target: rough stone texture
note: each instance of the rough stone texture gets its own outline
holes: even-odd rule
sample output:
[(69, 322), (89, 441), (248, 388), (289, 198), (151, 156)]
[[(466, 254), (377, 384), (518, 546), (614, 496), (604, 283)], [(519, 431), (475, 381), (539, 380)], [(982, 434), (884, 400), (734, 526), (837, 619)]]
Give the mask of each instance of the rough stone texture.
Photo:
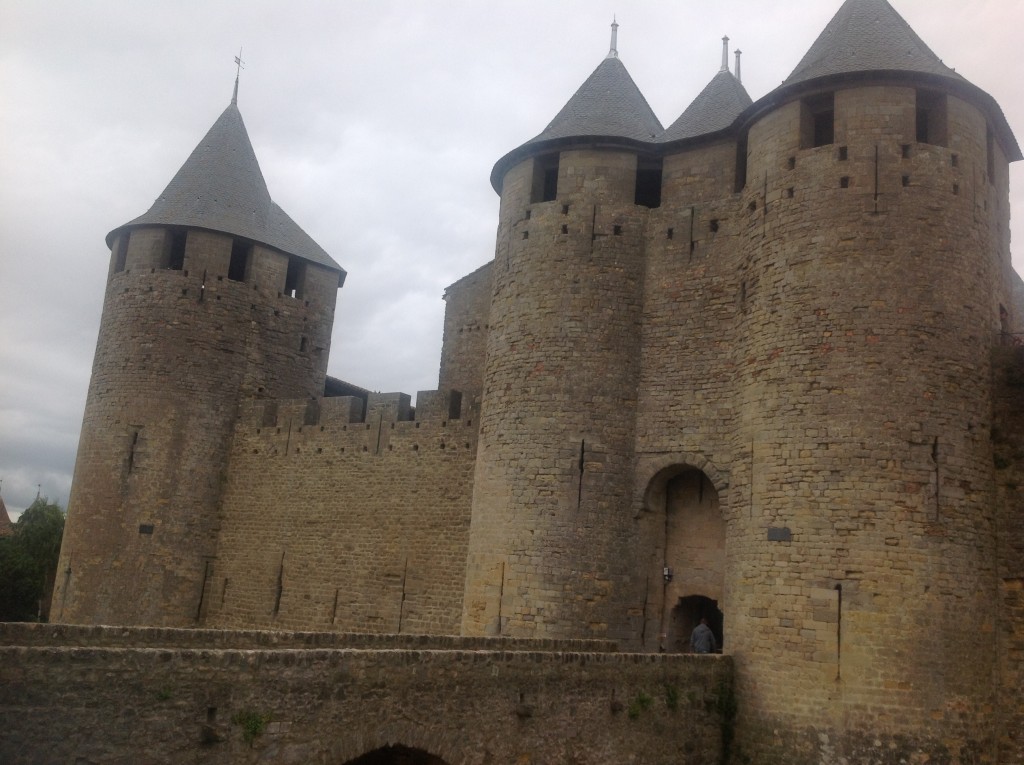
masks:
[(1000, 763), (1024, 762), (1024, 700), (1021, 696), (1024, 688), (1024, 346), (1013, 343), (1009, 337), (994, 353), (995, 400), (993, 426), (994, 461), (997, 478), (997, 531), (1000, 611), (997, 640), (999, 666), (997, 714), (1000, 734)]
[(637, 156), (626, 152), (566, 151), (560, 155), (557, 201), (530, 203), (533, 159), (522, 163), (505, 177), (495, 262), (479, 452), (475, 477), (462, 632), (466, 634), (506, 634), (541, 637), (572, 634), (591, 637), (622, 637), (631, 631), (623, 584), (632, 577), (627, 559), (617, 553), (631, 521), (622, 511), (629, 499), (643, 264), (638, 252), (647, 210), (633, 204)]
[(439, 390), (458, 390), (468, 402), (475, 402), (478, 406), (483, 387), (483, 370), (486, 354), (492, 287), (492, 263), (488, 263), (447, 288), (444, 295), (446, 306), (439, 383)]
[[(477, 640), (447, 649), (262, 648), (257, 650), (218, 648), (25, 645), (15, 638), (0, 648), (0, 761), (14, 765), (43, 762), (114, 763), (263, 762), (337, 765), (396, 742), (435, 755), (451, 765), (536, 762), (667, 765), (717, 765), (722, 760), (723, 734), (729, 730), (731, 660), (727, 657), (560, 652), (543, 642), (531, 650), (481, 650)], [(264, 719), (262, 731), (246, 743), (243, 719)], [(127, 643), (147, 643), (144, 635)]]
[(256, 245), (246, 282), (227, 278), (232, 237), (189, 229), (181, 268), (169, 268), (170, 228), (142, 228), (132, 232), (122, 269), (115, 245), (84, 420), (54, 600), (56, 620), (178, 625), (195, 624), (208, 568), (215, 553), (219, 501), (239, 402), (242, 397), (313, 396), (323, 391), (338, 275), (311, 262), (305, 269), (305, 294), (299, 297), (284, 296), (286, 256)]
[(217, 558), (208, 577), (204, 622), (208, 626), (444, 634), (457, 634), (464, 582), (472, 476), (477, 443), (477, 419), (473, 409), (453, 411), (451, 397), (433, 402), (428, 392), (420, 392), (416, 421), (401, 418), (400, 394), (371, 395), (366, 419), (353, 417), (345, 399), (273, 402), (273, 419), (263, 403), (246, 407), (239, 421), (231, 457), (231, 470), (224, 489)]

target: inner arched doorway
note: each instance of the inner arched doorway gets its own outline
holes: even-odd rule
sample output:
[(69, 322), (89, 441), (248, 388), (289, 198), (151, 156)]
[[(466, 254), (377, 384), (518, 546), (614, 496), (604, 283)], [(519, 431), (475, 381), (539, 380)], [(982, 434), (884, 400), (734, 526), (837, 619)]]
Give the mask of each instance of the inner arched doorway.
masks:
[(425, 751), (398, 745), (394, 746), (386, 746), (375, 750), (348, 761), (345, 765), (448, 765), (444, 760)]
[(722, 651), (724, 639), (723, 629), (724, 625), (724, 616), (718, 605), (718, 601), (702, 595), (691, 595), (680, 598), (673, 609), (667, 629), (666, 643), (668, 652), (688, 652), (690, 635), (701, 619), (705, 619), (713, 634), (718, 653)]
[(707, 618), (720, 650), (724, 640), (724, 618), (721, 608), (724, 593), (726, 525), (720, 509), (718, 492), (708, 476), (694, 466), (677, 464), (662, 470), (652, 478), (645, 496), (646, 510), (642, 532), (650, 551), (650, 565), (642, 642), (646, 649), (674, 652), (688, 651), (690, 633), (702, 618)]

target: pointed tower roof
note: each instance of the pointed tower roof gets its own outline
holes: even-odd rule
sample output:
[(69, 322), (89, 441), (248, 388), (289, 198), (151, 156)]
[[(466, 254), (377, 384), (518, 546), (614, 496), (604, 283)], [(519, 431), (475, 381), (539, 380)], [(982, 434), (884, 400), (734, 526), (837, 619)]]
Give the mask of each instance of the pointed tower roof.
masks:
[[(728, 128), (744, 110), (752, 104), (752, 100), (738, 78), (728, 71), (728, 37), (724, 37), (722, 63), (721, 69), (674, 123), (658, 138), (659, 142), (667, 142), (692, 138), (713, 133)], [(736, 65), (738, 70), (740, 52), (737, 51)]]
[(575, 139), (601, 139), (615, 143), (628, 142), (651, 142), (663, 131), (663, 127), (618, 56), (617, 47), (617, 23), (613, 22), (611, 47), (608, 54), (542, 132), (505, 156), (496, 163), (491, 175), (492, 186), (500, 192), (501, 181), (505, 171), (513, 164), (530, 155)]
[(947, 89), (972, 102), (986, 112), (1010, 161), (1017, 161), (1024, 157), (1003, 112), (991, 96), (944, 64), (914, 31), (887, 0), (846, 0), (786, 80), (777, 88), (759, 100), (743, 117), (748, 123), (764, 112), (809, 89), (828, 86), (832, 82), (891, 80)]
[(177, 225), (208, 229), (246, 238), (344, 273), (343, 269), (271, 199), (241, 115), (237, 108), (237, 88), (232, 101), (213, 125), (147, 212), (107, 234), (107, 245), (111, 246), (118, 231), (129, 226), (156, 225)]
[(784, 82), (784, 86), (832, 75), (871, 71), (894, 71), (932, 74), (959, 80), (964, 79), (941, 61), (912, 29), (887, 0), (846, 0), (791, 74)]
[(574, 137), (620, 137), (647, 142), (664, 130), (660, 122), (619, 58), (610, 54), (600, 64), (542, 132), (526, 143), (531, 144), (553, 139)]

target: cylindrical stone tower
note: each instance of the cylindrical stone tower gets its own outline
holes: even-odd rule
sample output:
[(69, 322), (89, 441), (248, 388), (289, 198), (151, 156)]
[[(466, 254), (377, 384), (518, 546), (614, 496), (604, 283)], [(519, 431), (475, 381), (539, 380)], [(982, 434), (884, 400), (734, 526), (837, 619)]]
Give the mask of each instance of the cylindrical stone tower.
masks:
[(215, 552), (219, 499), (239, 400), (244, 397), (309, 397), (322, 395), (337, 291), (345, 272), (271, 200), (234, 99), (147, 213), (110, 233), (107, 240), (112, 249), (103, 313), (84, 419), (51, 615), (60, 622), (191, 626), (199, 619)]
[(642, 251), (647, 207), (642, 202), (644, 144), (662, 129), (613, 50), (543, 133), (498, 162), (491, 178), (502, 199), (490, 311), (480, 439), (476, 468), (463, 620), (464, 633), (546, 637), (600, 637), (624, 635), (627, 628), (622, 582), (635, 574), (618, 551), (628, 533), (643, 266)]
[[(747, 182), (740, 201), (745, 231), (738, 297), (745, 327), (737, 351), (737, 453), (747, 453), (747, 465), (734, 471), (733, 493), (746, 499), (730, 509), (727, 576), (729, 649), (737, 658), (742, 723), (763, 762), (816, 762), (828, 751), (838, 760), (974, 762), (978, 752), (992, 752), (996, 649), (997, 588), (990, 353), (999, 331), (999, 295), (1004, 292), (1008, 158), (1019, 159), (1020, 152), (993, 100), (945, 67), (884, 0), (848, 1), (788, 80), (746, 114)], [(772, 731), (803, 731), (781, 743)]]

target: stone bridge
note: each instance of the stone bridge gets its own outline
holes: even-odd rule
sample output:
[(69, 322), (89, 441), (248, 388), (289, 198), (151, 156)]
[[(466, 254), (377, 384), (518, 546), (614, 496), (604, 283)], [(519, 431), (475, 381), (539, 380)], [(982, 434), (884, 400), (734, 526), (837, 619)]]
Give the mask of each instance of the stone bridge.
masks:
[(460, 638), (0, 624), (0, 761), (7, 763), (64, 763), (82, 765), (113, 763), (323, 763), (327, 765), (483, 765), (487, 763), (601, 765), (676, 763), (719, 765), (731, 732), (732, 666), (729, 657), (617, 653), (614, 644), (602, 641), (535, 641), (494, 638)]

